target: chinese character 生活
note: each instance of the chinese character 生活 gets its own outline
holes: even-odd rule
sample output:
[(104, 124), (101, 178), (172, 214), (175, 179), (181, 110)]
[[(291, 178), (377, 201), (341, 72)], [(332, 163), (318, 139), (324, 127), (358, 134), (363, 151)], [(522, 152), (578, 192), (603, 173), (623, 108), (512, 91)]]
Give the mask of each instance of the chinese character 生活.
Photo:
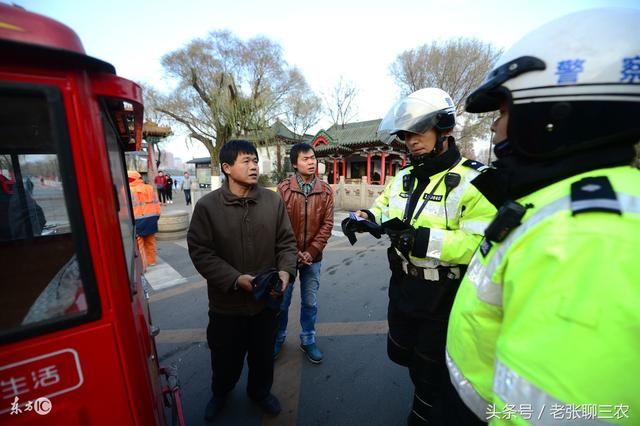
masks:
[(578, 78), (578, 74), (584, 71), (584, 67), (585, 59), (574, 59), (572, 60), (563, 60), (558, 62), (556, 72), (555, 74), (558, 75), (558, 79), (557, 84), (577, 83)]
[(638, 56), (627, 58), (623, 58), (623, 68), (621, 72), (621, 81), (631, 83), (640, 82), (640, 55), (636, 55)]
[(59, 382), (60, 382), (60, 376), (57, 369), (55, 365), (51, 365), (40, 369), (36, 372), (31, 373), (34, 386), (34, 390), (42, 386), (43, 387), (50, 386)]
[(0, 381), (0, 392), (2, 392), (2, 399), (10, 399), (18, 395), (29, 392), (27, 381), (24, 377), (11, 377), (6, 381)]

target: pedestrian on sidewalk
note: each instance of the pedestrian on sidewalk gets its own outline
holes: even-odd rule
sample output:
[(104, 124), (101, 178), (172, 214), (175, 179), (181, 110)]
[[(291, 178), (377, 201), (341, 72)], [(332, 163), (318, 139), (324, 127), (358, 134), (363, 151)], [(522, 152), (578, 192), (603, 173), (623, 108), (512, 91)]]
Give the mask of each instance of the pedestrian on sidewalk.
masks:
[(187, 237), (189, 253), (195, 267), (207, 281), (209, 304), (209, 324), (207, 330), (207, 339), (211, 352), (212, 380), (212, 397), (205, 408), (205, 420), (212, 420), (239, 379), (246, 356), (249, 370), (246, 390), (249, 397), (259, 405), (266, 414), (277, 416), (281, 410), (279, 401), (271, 392), (273, 381), (273, 351), (277, 328), (277, 311), (267, 307), (263, 299), (257, 300), (253, 294), (253, 279), (258, 274), (275, 267), (281, 281), (282, 291), (286, 291), (290, 277), (296, 274), (296, 242), (283, 200), (278, 194), (258, 185), (259, 168), (256, 148), (246, 140), (231, 140), (223, 145), (219, 154), (220, 163), (226, 179), (220, 188), (202, 197), (195, 206)]
[[(297, 242), (297, 270), (300, 275), (301, 303), (300, 323), (302, 328), (300, 336), (301, 349), (312, 363), (322, 363), (323, 355), (317, 345), (315, 337), (315, 325), (318, 311), (317, 294), (319, 289), (322, 254), (333, 229), (334, 199), (333, 191), (329, 184), (316, 177), (317, 161), (313, 147), (305, 143), (298, 143), (291, 148), (290, 159), (295, 171), (294, 175), (286, 179), (278, 185), (278, 191), (284, 200)], [(295, 276), (293, 275), (289, 286), (284, 296), (279, 317), (279, 327), (274, 350), (274, 358), (278, 356), (286, 337), (289, 309)]]
[(154, 181), (157, 193), (158, 199), (161, 204), (166, 204), (166, 190), (165, 192), (166, 178), (163, 172), (159, 171), (157, 176), (155, 176)]
[(152, 186), (144, 183), (139, 172), (135, 171), (128, 171), (128, 178), (133, 206), (133, 211), (135, 219), (136, 240), (142, 257), (144, 268), (148, 266), (154, 266), (156, 263), (156, 234), (158, 230), (158, 221), (161, 213), (160, 205), (156, 197)]
[(184, 172), (184, 176), (182, 181), (181, 184), (181, 189), (183, 190), (185, 198), (186, 204), (187, 206), (191, 205), (191, 187), (193, 179), (190, 176), (188, 172)]
[(166, 198), (168, 204), (173, 204), (172, 196), (173, 186), (173, 179), (168, 173), (166, 176), (165, 186)]

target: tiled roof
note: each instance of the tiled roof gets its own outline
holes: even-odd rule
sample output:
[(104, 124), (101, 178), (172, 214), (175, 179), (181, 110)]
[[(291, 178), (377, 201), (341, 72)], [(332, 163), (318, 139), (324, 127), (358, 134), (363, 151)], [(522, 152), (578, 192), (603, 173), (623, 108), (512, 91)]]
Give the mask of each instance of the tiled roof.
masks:
[(186, 163), (193, 164), (207, 164), (211, 162), (211, 157), (200, 157), (198, 158), (193, 158), (193, 159), (186, 162)]
[[(344, 126), (334, 125), (326, 130), (320, 130), (314, 137), (312, 141), (318, 143), (315, 147), (316, 152), (321, 155), (337, 154), (348, 155), (365, 147), (376, 148), (382, 148), (387, 146), (377, 137), (377, 132), (381, 119), (372, 120), (345, 124)], [(391, 143), (390, 147), (403, 152), (406, 148), (404, 143), (396, 139)]]
[(143, 123), (143, 137), (150, 136), (156, 136), (165, 137), (171, 135), (172, 131), (171, 127), (160, 126), (156, 123), (149, 121)]
[(250, 132), (244, 136), (239, 136), (253, 142), (268, 142), (277, 139), (292, 143), (296, 143), (300, 141), (304, 142), (308, 142), (312, 139), (312, 135), (302, 135), (302, 137), (289, 130), (283, 123), (278, 120), (268, 128), (255, 132)]
[(324, 132), (329, 136), (330, 144), (334, 143), (346, 146), (371, 144), (372, 143), (381, 142), (377, 136), (377, 130), (379, 125), (382, 120), (377, 118), (376, 120), (372, 120), (352, 123), (348, 123), (343, 126), (334, 124)]
[(338, 144), (320, 144), (314, 148), (317, 154), (321, 154), (326, 155), (335, 154), (348, 155), (352, 153), (353, 148)]

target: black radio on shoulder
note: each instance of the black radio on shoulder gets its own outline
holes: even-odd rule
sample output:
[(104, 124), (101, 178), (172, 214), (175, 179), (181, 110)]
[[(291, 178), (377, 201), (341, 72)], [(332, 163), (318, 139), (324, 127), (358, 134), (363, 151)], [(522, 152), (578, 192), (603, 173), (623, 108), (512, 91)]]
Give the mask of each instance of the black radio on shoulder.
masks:
[(521, 220), (526, 211), (527, 207), (513, 201), (506, 201), (499, 209), (495, 218), (485, 230), (485, 236), (488, 240), (496, 242), (502, 242), (512, 230), (516, 228), (521, 224)]
[(403, 177), (403, 191), (405, 192), (409, 192), (413, 189), (414, 177), (412, 174), (405, 174)]

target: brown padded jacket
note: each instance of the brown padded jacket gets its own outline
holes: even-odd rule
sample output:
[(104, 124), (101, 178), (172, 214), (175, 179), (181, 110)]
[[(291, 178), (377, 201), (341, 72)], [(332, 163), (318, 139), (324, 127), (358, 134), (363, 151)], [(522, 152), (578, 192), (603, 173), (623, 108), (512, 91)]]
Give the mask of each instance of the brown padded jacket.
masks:
[(294, 278), (296, 273), (296, 243), (282, 199), (274, 192), (256, 185), (245, 198), (238, 197), (229, 191), (226, 180), (222, 187), (202, 197), (195, 206), (187, 235), (189, 254), (196, 269), (207, 280), (210, 310), (219, 314), (240, 315), (255, 315), (264, 309), (265, 305), (263, 301), (255, 300), (251, 293), (232, 289), (233, 284), (241, 274), (255, 275), (270, 268), (286, 271)]
[(305, 197), (294, 175), (286, 179), (278, 185), (278, 191), (283, 199), (288, 213), (297, 242), (298, 250), (302, 252), (306, 251), (313, 257), (313, 263), (322, 260), (322, 253), (332, 232), (334, 211), (334, 194), (330, 185), (318, 178), (311, 192)]

